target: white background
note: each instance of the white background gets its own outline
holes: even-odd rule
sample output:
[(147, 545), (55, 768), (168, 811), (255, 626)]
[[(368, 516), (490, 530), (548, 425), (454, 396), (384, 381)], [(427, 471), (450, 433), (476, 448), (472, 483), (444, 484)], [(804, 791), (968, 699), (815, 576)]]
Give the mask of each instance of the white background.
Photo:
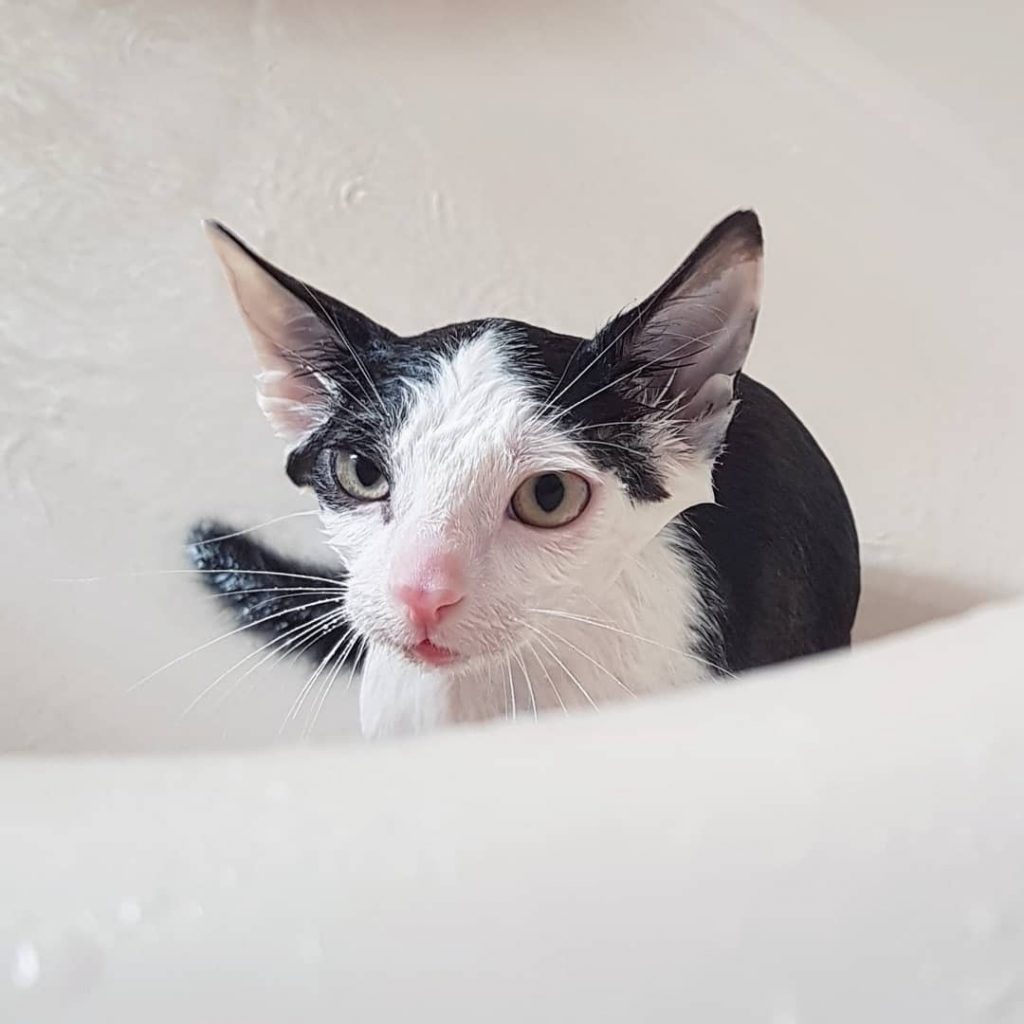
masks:
[[(967, 5), (814, 3), (492, 2), (14, 2), (0, 3), (0, 288), (0, 634), (3, 644), (0, 750), (133, 750), (272, 742), (304, 676), (297, 668), (254, 674), (223, 701), (215, 693), (183, 721), (180, 713), (215, 675), (252, 648), (234, 637), (129, 693), (130, 685), (158, 665), (229, 627), (187, 576), (123, 576), (182, 566), (182, 532), (195, 517), (216, 512), (244, 525), (310, 505), (283, 477), (280, 452), (253, 403), (248, 346), (197, 224), (201, 215), (221, 218), (274, 260), (401, 331), (492, 313), (584, 333), (661, 281), (713, 221), (738, 206), (755, 205), (764, 220), (768, 287), (750, 369), (796, 408), (837, 464), (857, 513), (867, 566), (861, 633), (869, 637), (1021, 589), (1022, 408), (1021, 276), (1024, 265), (1022, 6), (1011, 2)], [(351, 694), (335, 693), (315, 731), (320, 740), (346, 732)], [(315, 536), (308, 518), (294, 543), (308, 547)], [(70, 585), (56, 578), (88, 575), (104, 580)]]

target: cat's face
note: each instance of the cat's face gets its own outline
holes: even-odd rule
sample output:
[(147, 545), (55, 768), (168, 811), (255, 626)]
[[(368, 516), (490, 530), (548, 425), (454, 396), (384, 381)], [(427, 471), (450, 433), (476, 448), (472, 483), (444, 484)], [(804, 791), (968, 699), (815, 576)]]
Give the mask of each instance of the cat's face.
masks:
[(712, 498), (711, 469), (733, 410), (732, 383), (747, 351), (756, 316), (760, 269), (760, 232), (753, 214), (738, 214), (719, 225), (672, 278), (644, 303), (621, 315), (591, 339), (570, 338), (504, 319), (465, 323), (404, 339), (266, 263), (217, 225), (210, 230), (253, 336), (260, 362), (259, 401), (275, 429), (291, 445), (287, 471), (294, 481), (317, 492), (328, 542), (348, 569), (347, 613), (352, 624), (367, 641), (392, 648), (425, 667), (454, 673), (489, 658), (503, 665), (508, 654), (528, 643), (545, 647), (544, 626), (552, 612), (585, 606), (681, 510)]

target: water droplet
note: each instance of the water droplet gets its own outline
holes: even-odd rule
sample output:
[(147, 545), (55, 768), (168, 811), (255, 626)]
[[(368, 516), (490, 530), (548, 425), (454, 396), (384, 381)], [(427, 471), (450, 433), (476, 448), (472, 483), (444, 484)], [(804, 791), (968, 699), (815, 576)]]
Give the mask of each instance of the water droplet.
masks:
[(37, 982), (40, 972), (40, 961), (37, 949), (32, 943), (27, 941), (19, 943), (15, 950), (11, 968), (11, 979), (16, 988), (29, 989)]

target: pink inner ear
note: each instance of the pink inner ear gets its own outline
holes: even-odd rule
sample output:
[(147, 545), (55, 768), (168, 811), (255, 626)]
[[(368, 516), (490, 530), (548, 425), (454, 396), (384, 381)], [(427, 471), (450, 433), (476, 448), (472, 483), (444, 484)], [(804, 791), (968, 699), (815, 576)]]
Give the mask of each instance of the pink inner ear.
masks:
[[(277, 436), (291, 443), (299, 442), (324, 422), (329, 414), (326, 408), (323, 391), (313, 390), (305, 376), (299, 377), (290, 370), (264, 368), (255, 377), (257, 385), (257, 402)], [(269, 360), (261, 360), (265, 368)]]
[(276, 435), (292, 444), (304, 438), (327, 418), (326, 393), (320, 381), (310, 371), (304, 353), (312, 358), (322, 344), (325, 332), (323, 324), (310, 310), (274, 282), (267, 279), (257, 297), (263, 301), (253, 307), (253, 295), (243, 297), (237, 281), (233, 282), (243, 316), (250, 330), (254, 349), (262, 370), (256, 375), (258, 403)]
[(257, 395), (258, 405), (268, 420), (275, 435), (290, 443), (296, 443), (306, 437), (323, 422), (323, 418), (314, 414), (313, 408), (303, 403), (278, 396), (269, 396), (261, 390)]
[(326, 420), (329, 413), (328, 393), (321, 380), (310, 372), (311, 365), (330, 342), (330, 331), (307, 305), (280, 284), (229, 234), (216, 226), (208, 226), (208, 234), (221, 261), (250, 334), (260, 367), (257, 377), (258, 403), (277, 435), (292, 444), (299, 442)]

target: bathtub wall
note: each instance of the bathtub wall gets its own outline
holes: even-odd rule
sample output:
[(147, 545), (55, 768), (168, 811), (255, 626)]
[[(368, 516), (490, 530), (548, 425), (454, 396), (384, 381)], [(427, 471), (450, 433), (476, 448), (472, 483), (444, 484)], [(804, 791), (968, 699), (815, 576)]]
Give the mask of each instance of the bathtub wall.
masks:
[[(1016, 540), (1024, 494), (1018, 447), (1024, 432), (1024, 357), (1018, 308), (1024, 253), (1024, 142), (1020, 127), (1022, 7), (1008, 0), (946, 10), (918, 2), (893, 6), (724, 0), (717, 3), (412, 0), (396, 3), (0, 2), (5, 86), (0, 103), (0, 280), (0, 621), (6, 661), (0, 697), (0, 750), (115, 750), (271, 742), (305, 676), (289, 665), (216, 690), (182, 719), (190, 700), (251, 647), (232, 637), (131, 691), (132, 682), (228, 626), (186, 575), (151, 573), (182, 568), (182, 532), (194, 517), (214, 513), (244, 525), (311, 507), (281, 473), (281, 454), (253, 403), (248, 347), (197, 224), (214, 214), (279, 262), (399, 330), (497, 313), (584, 333), (659, 282), (714, 220), (737, 206), (756, 206), (767, 231), (767, 292), (750, 371), (781, 392), (818, 435), (846, 482), (862, 530), (867, 568), (861, 636), (874, 636), (1022, 589), (1024, 570)], [(338, 689), (314, 730), (324, 740), (350, 731), (352, 695)], [(267, 534), (303, 550), (316, 544), (310, 516)]]

